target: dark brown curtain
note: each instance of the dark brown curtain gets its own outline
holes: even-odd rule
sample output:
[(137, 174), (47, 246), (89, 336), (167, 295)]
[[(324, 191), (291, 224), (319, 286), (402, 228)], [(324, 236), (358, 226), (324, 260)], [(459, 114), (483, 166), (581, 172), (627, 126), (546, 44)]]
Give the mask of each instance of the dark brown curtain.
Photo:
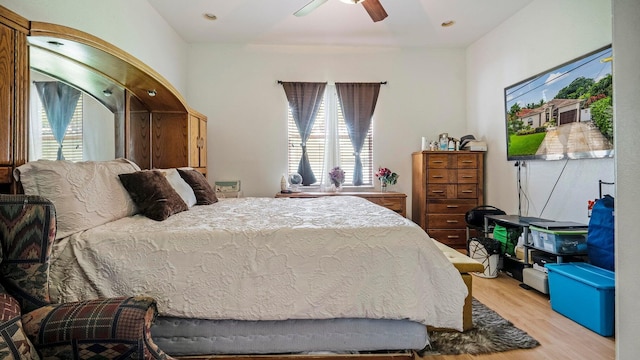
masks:
[(301, 138), (302, 156), (298, 168), (298, 173), (303, 177), (303, 185), (310, 185), (316, 182), (316, 179), (310, 165), (306, 148), (306, 143), (312, 131), (313, 125), (325, 91), (326, 83), (298, 82), (281, 82), (283, 86), (292, 114)]
[(362, 165), (360, 155), (371, 121), (375, 108), (380, 88), (381, 83), (335, 83), (339, 100), (341, 105), (346, 127), (354, 150), (355, 161), (355, 165), (353, 177), (353, 185), (363, 185)]

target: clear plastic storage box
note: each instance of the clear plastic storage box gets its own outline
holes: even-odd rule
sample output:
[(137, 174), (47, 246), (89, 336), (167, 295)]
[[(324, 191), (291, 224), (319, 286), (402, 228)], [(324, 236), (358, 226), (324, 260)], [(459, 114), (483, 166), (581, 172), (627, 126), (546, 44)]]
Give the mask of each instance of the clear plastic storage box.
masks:
[(571, 254), (584, 253), (587, 249), (586, 239), (587, 235), (587, 229), (547, 229), (530, 226), (529, 229), (532, 235), (533, 241), (533, 245), (537, 248), (554, 253), (561, 254)]

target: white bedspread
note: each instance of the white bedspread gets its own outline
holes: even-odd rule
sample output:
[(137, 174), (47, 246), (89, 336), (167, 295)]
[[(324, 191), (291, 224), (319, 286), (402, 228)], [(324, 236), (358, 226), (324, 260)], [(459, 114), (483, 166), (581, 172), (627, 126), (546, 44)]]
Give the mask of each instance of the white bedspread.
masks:
[(55, 246), (51, 270), (52, 293), (56, 300), (64, 302), (107, 296), (149, 295), (157, 299), (160, 315), (193, 318), (255, 320), (320, 319), (337, 317), (407, 319), (438, 327), (462, 329), (462, 308), (467, 291), (458, 272), (420, 227), (391, 211), (358, 197), (336, 196), (310, 199), (247, 198), (222, 200), (215, 205), (197, 206), (159, 223), (140, 215), (121, 219), (61, 239)]

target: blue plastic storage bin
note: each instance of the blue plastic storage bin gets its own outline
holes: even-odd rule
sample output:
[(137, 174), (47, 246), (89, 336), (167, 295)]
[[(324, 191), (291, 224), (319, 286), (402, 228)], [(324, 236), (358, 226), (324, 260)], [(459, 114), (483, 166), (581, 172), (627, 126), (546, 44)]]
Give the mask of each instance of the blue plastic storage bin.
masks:
[(614, 332), (614, 319), (615, 283), (614, 272), (585, 263), (561, 263), (559, 264), (547, 264), (550, 299), (552, 309), (603, 336), (612, 336)]

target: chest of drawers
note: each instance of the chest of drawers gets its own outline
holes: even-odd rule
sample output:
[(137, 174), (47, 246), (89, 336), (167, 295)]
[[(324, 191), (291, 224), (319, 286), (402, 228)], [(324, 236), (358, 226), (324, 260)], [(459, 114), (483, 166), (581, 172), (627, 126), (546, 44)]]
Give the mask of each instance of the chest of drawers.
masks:
[(433, 238), (449, 246), (456, 248), (466, 248), (466, 230), (465, 213), (473, 207), (483, 204), (484, 200), (484, 152), (452, 151), (423, 151), (412, 154), (412, 220), (424, 229)]

